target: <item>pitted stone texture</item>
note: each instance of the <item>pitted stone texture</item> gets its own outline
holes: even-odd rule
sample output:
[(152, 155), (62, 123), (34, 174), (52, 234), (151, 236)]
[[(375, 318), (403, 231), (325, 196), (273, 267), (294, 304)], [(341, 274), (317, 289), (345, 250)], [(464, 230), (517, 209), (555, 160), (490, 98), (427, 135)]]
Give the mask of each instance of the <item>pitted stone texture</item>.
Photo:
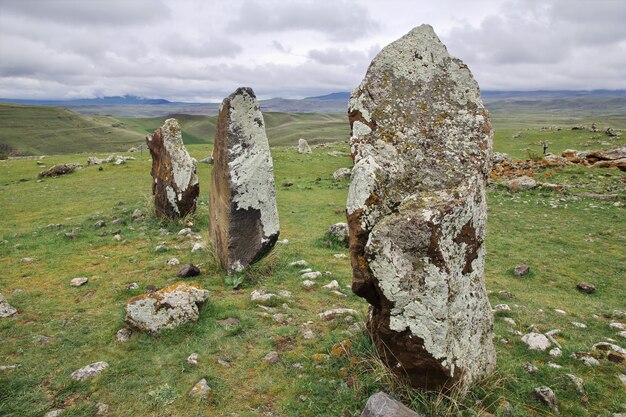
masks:
[(146, 137), (146, 142), (152, 157), (152, 167), (151, 174), (153, 178), (152, 189), (155, 202), (157, 215), (163, 218), (179, 218), (195, 212), (196, 204), (199, 193), (199, 185), (196, 173), (197, 161), (189, 155), (183, 144), (181, 129), (177, 120), (171, 118), (166, 120), (163, 126)]
[(381, 356), (391, 369), (417, 387), (465, 391), (471, 382), (488, 374), (495, 368), (495, 352), (492, 341), (493, 319), (483, 279), (485, 249), (486, 207), (485, 185), (490, 166), (492, 131), (487, 112), (482, 103), (478, 87), (466, 65), (451, 57), (430, 26), (422, 25), (383, 49), (372, 62), (363, 81), (352, 94), (349, 105), (349, 115), (352, 131), (351, 145), (354, 162), (347, 204), (354, 292), (372, 305), (368, 326)]
[(222, 102), (218, 117), (214, 150), (214, 165), (212, 173), (212, 186), (210, 196), (210, 233), (223, 268), (230, 272), (241, 270), (266, 255), (274, 246), (279, 236), (279, 225), (273, 169), (273, 163), (265, 130), (264, 120), (254, 93), (251, 88), (239, 88)]
[(155, 334), (164, 329), (173, 328), (185, 323), (197, 321), (199, 317), (199, 311), (198, 306), (205, 302), (209, 296), (209, 292), (193, 285), (180, 282), (151, 293), (138, 296), (130, 299), (126, 307), (126, 323), (139, 330)]

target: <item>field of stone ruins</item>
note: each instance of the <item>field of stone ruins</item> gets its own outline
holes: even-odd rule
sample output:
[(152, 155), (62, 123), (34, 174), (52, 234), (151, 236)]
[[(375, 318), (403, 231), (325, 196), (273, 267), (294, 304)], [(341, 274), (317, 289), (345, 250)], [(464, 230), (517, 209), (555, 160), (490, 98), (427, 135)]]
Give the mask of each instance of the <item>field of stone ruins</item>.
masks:
[[(393, 416), (623, 416), (626, 411), (626, 307), (624, 292), (626, 272), (626, 144), (624, 119), (590, 117), (556, 125), (516, 115), (492, 119), (495, 130), (491, 153), (490, 128), (471, 75), (437, 43), (428, 50), (451, 67), (458, 90), (439, 80), (443, 94), (415, 98), (416, 119), (397, 121), (406, 84), (375, 71), (389, 58), (381, 53), (352, 97), (349, 114), (353, 137), (335, 137), (310, 146), (303, 140), (269, 148), (258, 103), (251, 89), (239, 89), (225, 100), (216, 123), (216, 144), (183, 144), (180, 122), (170, 119), (147, 138), (149, 151), (55, 154), (0, 160), (0, 417), (138, 416), (377, 416), (376, 400), (396, 408), (380, 391), (407, 405)], [(404, 141), (415, 126), (423, 127), (414, 137), (443, 138), (441, 143)], [(387, 87), (396, 101), (387, 103), (371, 94)], [(418, 86), (423, 78), (397, 65)], [(423, 27), (410, 36), (434, 37)], [(368, 141), (374, 133), (381, 135), (375, 145)]]

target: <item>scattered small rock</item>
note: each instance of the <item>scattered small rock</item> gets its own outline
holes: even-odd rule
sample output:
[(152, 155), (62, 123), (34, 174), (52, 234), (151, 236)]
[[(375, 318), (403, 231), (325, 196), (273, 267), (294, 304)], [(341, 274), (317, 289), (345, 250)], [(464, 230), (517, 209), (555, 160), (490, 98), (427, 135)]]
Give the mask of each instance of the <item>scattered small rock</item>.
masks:
[(266, 293), (262, 290), (255, 290), (250, 294), (251, 296), (251, 300), (257, 302), (266, 302), (275, 297), (276, 297), (276, 294), (270, 293)]
[(517, 265), (514, 269), (514, 275), (517, 276), (524, 276), (528, 274), (530, 270), (530, 269), (529, 265), (523, 264), (519, 264), (521, 265)]
[(335, 280), (334, 280), (329, 283), (323, 286), (323, 288), (331, 290), (337, 290), (339, 287), (339, 283)]
[(182, 228), (178, 233), (179, 236), (186, 236), (193, 232), (192, 231), (191, 228)]
[(144, 216), (142, 211), (138, 209), (135, 209), (132, 214), (131, 217), (133, 220), (138, 220), (142, 218)]
[(294, 295), (289, 291), (285, 290), (279, 290), (278, 293), (279, 296), (285, 298), (290, 298)]
[(24, 257), (26, 258), (21, 258), (20, 262), (25, 263), (31, 263), (35, 261), (35, 258), (29, 257)]
[(44, 417), (57, 417), (61, 416), (64, 412), (66, 410), (62, 409), (56, 409), (51, 411), (50, 411), (45, 414)]
[(505, 304), (499, 304), (495, 306), (494, 309), (496, 312), (499, 311), (511, 311), (511, 309), (509, 305)]
[(503, 320), (505, 322), (508, 324), (513, 325), (511, 326), (516, 326), (516, 324), (515, 320), (509, 317), (504, 317)]
[(262, 360), (272, 365), (278, 362), (279, 360), (279, 355), (277, 352), (273, 351), (265, 355)]
[(103, 220), (98, 220), (94, 225), (95, 228), (101, 228), (106, 226), (106, 222)]
[(230, 368), (232, 366), (230, 362), (227, 361), (220, 358), (219, 359), (218, 357), (217, 362), (220, 366), (227, 368)]
[(203, 378), (195, 384), (189, 393), (189, 397), (203, 399), (207, 399), (210, 393), (211, 393), (211, 389), (208, 385), (207, 381)]
[(624, 323), (615, 322), (611, 322), (609, 326), (610, 326), (611, 329), (622, 330), (626, 330), (626, 325), (622, 324)]
[(554, 369), (560, 369), (564, 368), (562, 366), (557, 364), (553, 362), (549, 362), (548, 365), (550, 367)]
[(617, 334), (622, 338), (626, 338), (626, 331), (623, 331), (619, 333)]
[(558, 401), (556, 396), (552, 389), (546, 386), (542, 386), (534, 389), (534, 393), (536, 398), (542, 403), (550, 408), (554, 413), (558, 413), (558, 408), (557, 403)]
[(110, 366), (108, 363), (103, 361), (99, 361), (86, 366), (75, 371), (69, 376), (76, 381), (83, 381), (94, 377), (98, 375)]
[(306, 266), (308, 265), (307, 261), (303, 260), (299, 260), (292, 262), (288, 265), (291, 266)]
[(538, 185), (537, 181), (530, 177), (526, 176), (522, 176), (520, 177), (514, 178), (508, 181), (507, 185), (512, 192), (515, 192), (521, 190), (527, 190), (532, 189), (537, 187)]
[(11, 316), (17, 312), (17, 310), (7, 302), (4, 296), (0, 293), (0, 318), (7, 318)]
[(381, 391), (369, 397), (364, 409), (361, 414), (361, 417), (419, 417), (421, 416), (411, 410), (400, 402), (394, 399), (385, 393)]
[(100, 402), (96, 404), (96, 416), (102, 416), (108, 413), (110, 407), (108, 404), (102, 403), (100, 403)]
[(347, 255), (342, 253), (338, 253), (340, 254), (334, 254), (333, 256), (338, 259), (346, 259), (347, 257)]
[(197, 242), (193, 244), (191, 251), (194, 253), (202, 250), (205, 249), (205, 244), (201, 242)]
[(355, 316), (358, 314), (356, 310), (351, 309), (347, 308), (337, 308), (339, 309), (334, 309), (325, 311), (321, 313), (319, 313), (319, 317), (326, 320), (331, 320), (339, 316), (347, 316), (345, 315)]
[(201, 272), (199, 267), (196, 266), (192, 264), (184, 264), (180, 269), (178, 273), (178, 276), (182, 278), (194, 277), (200, 275)]
[(587, 325), (583, 324), (585, 323), (575, 322), (571, 322), (571, 323), (574, 327), (583, 329), (587, 328)]
[(327, 238), (335, 241), (344, 245), (347, 247), (349, 243), (348, 227), (348, 223), (343, 223), (339, 222), (341, 223), (336, 223), (330, 226), (328, 230), (326, 231), (325, 236)]
[(334, 179), (339, 181), (348, 178), (350, 178), (351, 174), (351, 170), (348, 168), (340, 168), (337, 170), (332, 174)]
[(308, 289), (309, 288), (311, 288), (317, 284), (313, 281), (309, 280), (304, 280), (302, 283), (303, 286)]
[(530, 347), (528, 349), (534, 350), (545, 351), (551, 344), (547, 337), (543, 334), (532, 332), (523, 336), (521, 340)]
[(65, 233), (64, 236), (68, 239), (72, 240), (77, 238), (77, 235), (75, 233), (69, 232), (67, 233)]
[(537, 372), (538, 370), (537, 366), (536, 366), (533, 364), (529, 363), (525, 363), (523, 366), (523, 367), (526, 372), (531, 374)]
[(581, 282), (576, 285), (578, 290), (584, 293), (590, 294), (595, 292), (596, 290), (596, 286), (588, 282)]
[(583, 395), (585, 394), (584, 381), (579, 377), (573, 374), (569, 373), (565, 375), (571, 380), (574, 385), (576, 391), (579, 395)]
[(301, 275), (301, 278), (310, 280), (311, 279), (316, 279), (322, 276), (322, 273), (318, 271), (313, 271), (315, 272), (307, 272)]
[(117, 234), (116, 233), (113, 237), (113, 240), (116, 241), (121, 241), (122, 239), (121, 235)]
[(155, 248), (155, 252), (158, 253), (165, 252), (169, 249), (168, 248), (165, 243), (164, 243), (157, 245)]
[(626, 375), (625, 375), (621, 373), (617, 375), (619, 376), (618, 377), (626, 389)]
[(198, 365), (198, 361), (199, 357), (198, 353), (193, 353), (188, 356), (187, 361), (188, 364), (196, 366)]
[(557, 347), (558, 348), (554, 348), (549, 351), (549, 355), (552, 357), (559, 357), (563, 354), (562, 353), (561, 349)]
[(238, 325), (240, 322), (240, 320), (236, 318), (232, 317), (229, 317), (229, 318), (221, 320), (217, 320), (216, 323), (223, 327), (234, 326)]
[(70, 281), (70, 285), (73, 287), (78, 287), (83, 285), (87, 283), (90, 280), (86, 277), (76, 277), (78, 278), (74, 278)]
[(167, 265), (174, 266), (179, 265), (180, 263), (180, 261), (176, 258), (171, 258), (167, 261)]
[(132, 330), (129, 328), (125, 327), (121, 329), (116, 333), (116, 340), (119, 342), (127, 342), (130, 338), (132, 334)]
[(301, 332), (303, 338), (308, 340), (313, 339), (315, 338), (315, 334), (312, 330), (308, 329), (302, 329)]
[(554, 312), (560, 315), (567, 315), (567, 312), (561, 309), (554, 309)]
[(128, 290), (132, 290), (140, 288), (138, 287), (140, 286), (136, 283), (134, 282), (132, 283), (128, 285), (127, 285), (126, 289)]

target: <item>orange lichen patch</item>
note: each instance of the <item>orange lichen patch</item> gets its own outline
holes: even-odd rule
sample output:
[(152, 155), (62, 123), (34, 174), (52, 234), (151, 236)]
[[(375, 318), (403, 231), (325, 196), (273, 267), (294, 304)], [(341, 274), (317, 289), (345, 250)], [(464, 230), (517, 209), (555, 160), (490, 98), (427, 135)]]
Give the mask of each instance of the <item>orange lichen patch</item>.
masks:
[(186, 290), (190, 287), (193, 287), (197, 289), (201, 289), (198, 283), (192, 283), (178, 282), (163, 288), (155, 292), (147, 294), (142, 294), (131, 298), (127, 301), (129, 303), (148, 298), (153, 298), (158, 300), (162, 299), (162, 294), (172, 292), (179, 290)]
[(347, 357), (351, 357), (351, 351), (350, 349), (352, 342), (350, 339), (346, 339), (337, 344), (336, 344), (332, 347), (330, 352), (331, 356), (336, 357), (340, 357), (344, 356)]

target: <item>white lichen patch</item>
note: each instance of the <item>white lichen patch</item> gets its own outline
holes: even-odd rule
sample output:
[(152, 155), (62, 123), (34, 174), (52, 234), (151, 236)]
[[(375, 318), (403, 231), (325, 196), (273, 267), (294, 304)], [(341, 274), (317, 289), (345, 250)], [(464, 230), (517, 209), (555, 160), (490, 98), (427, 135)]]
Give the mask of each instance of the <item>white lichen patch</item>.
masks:
[(191, 186), (198, 184), (198, 180), (196, 172), (197, 161), (189, 155), (183, 143), (181, 130), (177, 120), (172, 118), (166, 120), (162, 128), (164, 145), (169, 155), (171, 160), (174, 183), (179, 190), (183, 192)]
[(243, 91), (231, 99), (229, 133), (241, 139), (241, 143), (229, 149), (229, 168), (230, 180), (233, 191), (233, 200), (239, 209), (255, 209), (260, 211), (263, 230), (262, 240), (279, 232), (279, 224), (273, 169), (273, 163), (265, 130), (264, 121), (256, 98)]

